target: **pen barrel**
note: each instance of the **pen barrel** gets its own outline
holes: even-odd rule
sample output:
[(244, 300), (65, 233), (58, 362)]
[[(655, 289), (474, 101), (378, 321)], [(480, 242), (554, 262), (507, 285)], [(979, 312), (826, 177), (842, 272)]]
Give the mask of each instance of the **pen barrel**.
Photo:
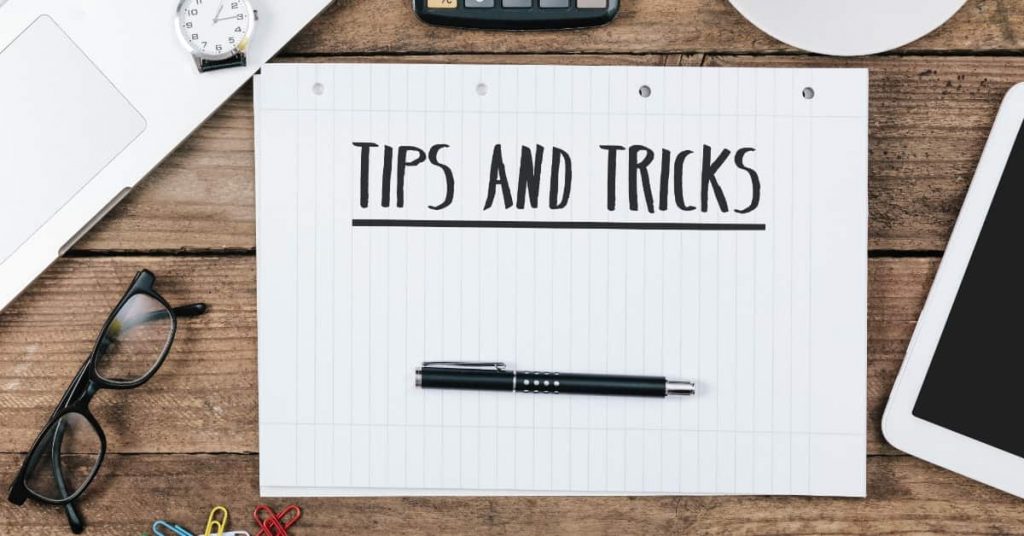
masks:
[(456, 389), (495, 391), (502, 391), (511, 392), (513, 388), (514, 372), (504, 370), (484, 370), (437, 368), (424, 367), (416, 371), (416, 384), (423, 388)]
[(664, 377), (597, 374), (540, 372), (530, 371), (518, 371), (516, 375), (516, 392), (567, 394), (581, 394), (615, 396), (666, 397), (666, 381)]

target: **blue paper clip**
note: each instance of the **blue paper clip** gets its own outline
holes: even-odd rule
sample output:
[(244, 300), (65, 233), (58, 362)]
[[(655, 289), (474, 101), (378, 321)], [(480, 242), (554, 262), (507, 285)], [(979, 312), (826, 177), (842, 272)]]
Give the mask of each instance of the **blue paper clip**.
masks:
[[(152, 525), (152, 530), (155, 536), (195, 536), (195, 535), (179, 525), (167, 522), (163, 520), (157, 520)], [(169, 533), (164, 533), (162, 529), (170, 531)]]

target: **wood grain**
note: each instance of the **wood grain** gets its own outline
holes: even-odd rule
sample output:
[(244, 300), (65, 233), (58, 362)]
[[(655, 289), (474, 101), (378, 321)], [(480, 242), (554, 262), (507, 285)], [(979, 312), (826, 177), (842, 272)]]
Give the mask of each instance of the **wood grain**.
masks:
[[(297, 499), (305, 513), (291, 534), (343, 535), (348, 534), (389, 536), (431, 534), (458, 535), (498, 534), (630, 535), (701, 534), (713, 535), (776, 534), (1022, 534), (1024, 512), (1018, 499), (910, 457), (872, 457), (867, 463), (868, 499), (766, 497), (494, 498), (405, 498)], [(233, 528), (255, 532), (249, 513), (258, 502), (258, 458), (253, 455), (109, 455), (99, 477), (80, 505), (91, 536), (140, 534), (158, 517), (178, 522), (193, 530), (202, 529), (211, 506), (224, 503), (230, 510)], [(0, 534), (66, 535), (62, 511), (33, 503), (17, 508), (5, 502), (0, 507)], [(6, 481), (20, 460), (16, 455), (0, 455), (1, 474)], [(267, 500), (277, 510), (293, 501)]]
[[(254, 134), (251, 84), (247, 84), (133, 190), (134, 191), (75, 246), (78, 251), (167, 251), (252, 250), (255, 246), (255, 207)], [(701, 56), (661, 55), (514, 56), (446, 57), (445, 62), (509, 63), (663, 65), (698, 65)], [(294, 61), (381, 61), (373, 58), (293, 58)], [(435, 57), (414, 57), (392, 58), (392, 61), (440, 61)]]
[(923, 57), (846, 59), (805, 57), (711, 56), (704, 64), (713, 66), (802, 67), (866, 68), (870, 70), (869, 166), (870, 244), (872, 249), (938, 251), (944, 249), (1002, 99), (1009, 88), (1024, 80), (1024, 61), (1009, 61), (1005, 58), (940, 58)]
[[(613, 23), (602, 27), (576, 31), (518, 32), (467, 31), (426, 25), (416, 19), (407, 1), (377, 0), (341, 0), (318, 18), (286, 47), (287, 54), (373, 54), (444, 53), (583, 53), (717, 52), (740, 53), (792, 52), (791, 48), (766, 35), (748, 22), (725, 0), (622, 0), (620, 14)], [(952, 51), (997, 52), (1019, 51), (1024, 45), (1020, 31), (1024, 24), (1024, 0), (968, 0), (967, 5), (936, 32), (901, 49), (900, 53)]]
[[(113, 452), (130, 453), (257, 452), (257, 414), (255, 260), (252, 256), (206, 257), (171, 257), (70, 258), (59, 261), (0, 317), (0, 422), (4, 423), (4, 434), (0, 435), (0, 452), (20, 452), (27, 449), (67, 384), (92, 347), (100, 325), (137, 269), (146, 267), (158, 275), (157, 289), (174, 305), (200, 300), (211, 305), (211, 311), (199, 319), (182, 320), (172, 353), (157, 376), (141, 389), (125, 392), (101, 392), (93, 404), (94, 413), (103, 424)], [(868, 451), (873, 454), (895, 454), (880, 436), (879, 426), (882, 408), (900, 363), (937, 262), (929, 259), (880, 259), (870, 261), (869, 286)]]
[(65, 259), (57, 262), (0, 316), (0, 422), (4, 423), (0, 451), (9, 452), (27, 449), (69, 382), (91, 350), (100, 327), (138, 269), (147, 268), (157, 274), (157, 290), (173, 305), (197, 302), (209, 303), (210, 311), (197, 319), (181, 319), (172, 351), (159, 373), (144, 387), (127, 392), (101, 391), (92, 403), (93, 412), (102, 423), (112, 449), (121, 452), (251, 452), (256, 450), (256, 317), (254, 256), (219, 258), (150, 258), (128, 257)]
[[(800, 56), (779, 57), (660, 55), (520, 56), (479, 56), (366, 58), (305, 58), (301, 60), (465, 62), (682, 65), (779, 66), (864, 67), (871, 69), (870, 167), (870, 247), (874, 250), (942, 251), (1003, 95), (1012, 84), (1024, 79), (1024, 58), (914, 57), (887, 57), (851, 60)], [(246, 87), (178, 149), (76, 247), (81, 251), (142, 251), (251, 250), (255, 247), (254, 174), (251, 88)]]
[[(881, 414), (943, 249), (1002, 96), (1012, 84), (1024, 79), (1024, 0), (972, 0), (939, 31), (888, 55), (862, 59), (836, 59), (804, 55), (760, 32), (736, 13), (727, 0), (623, 0), (623, 11), (613, 25), (582, 31), (509, 33), (451, 30), (418, 23), (405, 0), (340, 0), (291, 42), (277, 61), (303, 61), (865, 67), (871, 69), (870, 170), (870, 247), (877, 257), (869, 262), (868, 499), (700, 497), (602, 498), (425, 498), (300, 500), (307, 512), (296, 534), (628, 534), (1024, 534), (1024, 512), (1018, 499), (906, 456), (887, 445), (878, 430)], [(81, 505), (93, 536), (139, 534), (159, 515), (201, 530), (212, 504), (228, 504), (237, 528), (252, 530), (248, 515), (258, 496), (256, 349), (254, 165), (251, 86), (245, 86), (78, 245), (71, 257), (59, 261), (0, 317), (0, 478), (8, 482), (46, 415), (90, 349), (100, 324), (137, 269), (147, 266), (158, 274), (157, 288), (174, 304), (203, 300), (212, 306), (207, 316), (182, 321), (172, 355), (151, 383), (130, 393), (102, 392), (92, 405), (107, 434), (111, 451), (99, 480)], [(0, 504), (0, 534), (67, 534), (60, 510), (31, 503), (19, 508)]]

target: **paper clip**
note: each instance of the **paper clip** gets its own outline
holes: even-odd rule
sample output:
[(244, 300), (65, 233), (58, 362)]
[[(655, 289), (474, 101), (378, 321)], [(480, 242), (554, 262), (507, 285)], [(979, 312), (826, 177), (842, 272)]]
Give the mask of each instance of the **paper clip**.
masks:
[(301, 509), (296, 505), (292, 504), (283, 509), (280, 513), (276, 513), (267, 505), (258, 505), (253, 512), (253, 517), (259, 529), (256, 536), (287, 536), (287, 529), (294, 525), (302, 515)]
[[(208, 521), (205, 530), (204, 536), (224, 536), (225, 527), (228, 521), (228, 512), (226, 508), (222, 506), (215, 506), (211, 511), (208, 517)], [(219, 519), (214, 518), (219, 514), (221, 514)]]
[[(181, 526), (173, 523), (169, 523), (163, 520), (158, 520), (153, 523), (151, 528), (155, 536), (196, 536)], [(165, 529), (171, 532), (164, 533), (162, 529)]]

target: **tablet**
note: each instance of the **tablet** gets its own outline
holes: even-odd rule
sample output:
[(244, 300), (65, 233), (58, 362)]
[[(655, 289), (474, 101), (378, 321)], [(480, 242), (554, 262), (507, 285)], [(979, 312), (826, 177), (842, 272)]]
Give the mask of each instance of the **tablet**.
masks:
[(1020, 262), (1021, 205), (1024, 192), (1024, 84), (1018, 84), (1005, 97), (894, 386), (881, 423), (886, 440), (903, 451), (1018, 496), (1024, 497), (1024, 344), (1021, 309), (1024, 305), (1024, 271)]

